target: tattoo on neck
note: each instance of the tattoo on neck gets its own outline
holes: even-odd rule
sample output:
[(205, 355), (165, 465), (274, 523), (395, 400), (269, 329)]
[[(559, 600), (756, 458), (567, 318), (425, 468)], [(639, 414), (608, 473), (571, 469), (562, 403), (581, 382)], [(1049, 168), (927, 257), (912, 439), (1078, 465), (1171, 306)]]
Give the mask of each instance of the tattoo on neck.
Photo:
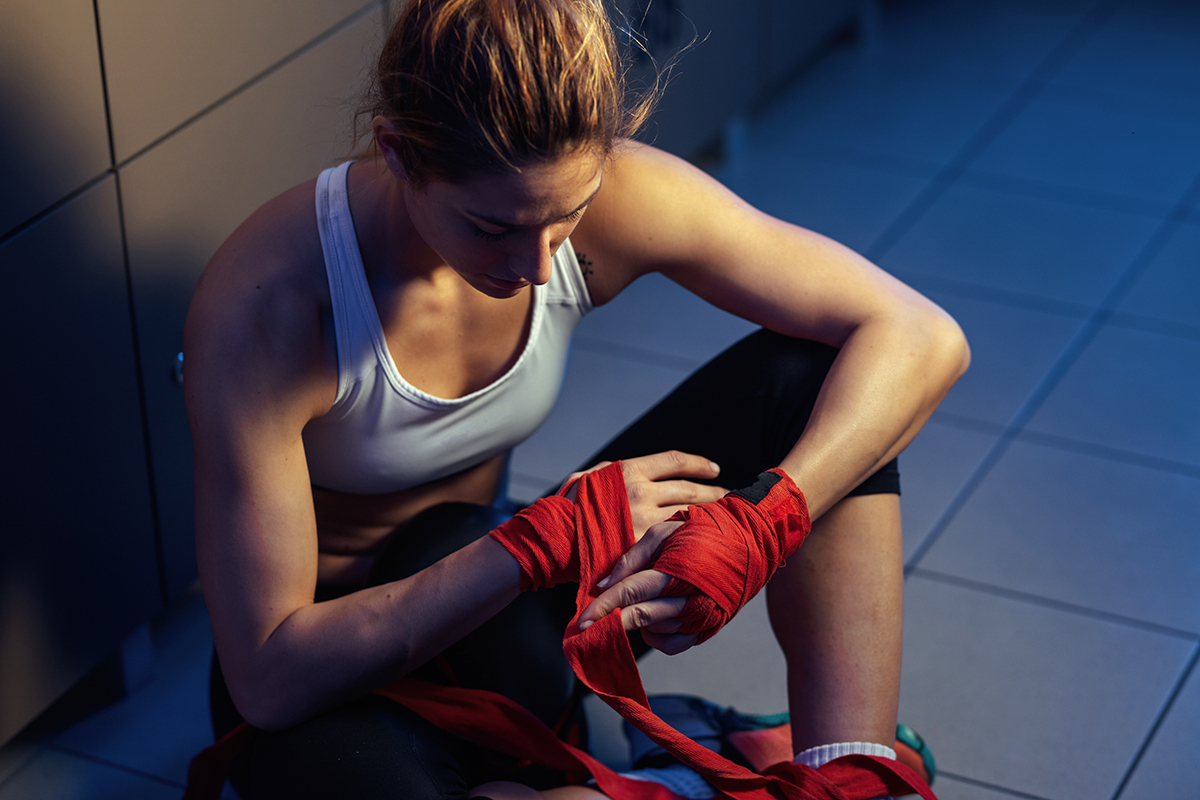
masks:
[(584, 253), (576, 251), (576, 255), (580, 268), (581, 272), (585, 279), (594, 274), (594, 270), (590, 269), (594, 262), (589, 261)]

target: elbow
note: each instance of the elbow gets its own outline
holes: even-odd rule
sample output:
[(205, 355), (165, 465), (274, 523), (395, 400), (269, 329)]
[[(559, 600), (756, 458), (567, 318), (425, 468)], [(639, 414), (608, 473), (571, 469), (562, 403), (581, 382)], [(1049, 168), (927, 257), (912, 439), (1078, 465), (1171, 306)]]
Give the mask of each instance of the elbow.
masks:
[(971, 363), (971, 353), (967, 339), (958, 323), (941, 309), (928, 309), (918, 324), (922, 333), (923, 351), (919, 359), (921, 372), (929, 378), (931, 388), (940, 400), (966, 372)]
[(236, 708), (246, 722), (256, 728), (269, 731), (278, 731), (296, 724), (304, 718), (296, 712), (298, 704), (292, 699), (285, 697), (277, 682), (263, 681), (236, 681), (230, 680), (227, 684), (230, 696)]
[(939, 337), (940, 349), (944, 352), (950, 378), (950, 386), (965, 374), (971, 364), (971, 353), (969, 344), (965, 335), (958, 323), (949, 316), (944, 316)]
[(263, 668), (263, 664), (243, 670), (225, 671), (225, 679), (229, 695), (242, 718), (251, 725), (262, 730), (278, 731), (298, 724), (319, 711), (310, 685), (304, 681), (295, 681), (286, 668)]

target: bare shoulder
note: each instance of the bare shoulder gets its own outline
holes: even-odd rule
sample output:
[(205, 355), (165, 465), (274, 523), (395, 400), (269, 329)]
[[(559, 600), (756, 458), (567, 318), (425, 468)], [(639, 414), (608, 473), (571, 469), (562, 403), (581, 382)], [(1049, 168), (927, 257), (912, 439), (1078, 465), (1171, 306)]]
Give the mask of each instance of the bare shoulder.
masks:
[(233, 398), (276, 397), (279, 409), (310, 418), (328, 409), (336, 390), (336, 352), (332, 339), (329, 293), (313, 201), (315, 183), (312, 179), (268, 201), (235, 230), (209, 262), (194, 293), (185, 324), (184, 354), (189, 417), (195, 405), (223, 405)]
[(607, 301), (640, 275), (653, 271), (669, 271), (672, 264), (686, 262), (704, 254), (702, 219), (724, 227), (744, 225), (758, 215), (756, 211), (714, 179), (682, 159), (645, 144), (622, 142), (606, 165), (601, 189), (571, 237), (578, 250), (586, 251), (596, 273), (594, 293), (598, 302)]

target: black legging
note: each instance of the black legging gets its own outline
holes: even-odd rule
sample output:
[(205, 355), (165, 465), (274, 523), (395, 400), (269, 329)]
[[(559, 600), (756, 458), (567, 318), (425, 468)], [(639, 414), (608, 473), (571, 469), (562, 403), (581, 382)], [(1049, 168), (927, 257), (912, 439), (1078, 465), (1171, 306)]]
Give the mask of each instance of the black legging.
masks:
[[(539, 788), (562, 784), (564, 776), (534, 767), (513, 771), (512, 760), (452, 737), (392, 702), (371, 695), (279, 732), (257, 732), (234, 766), (233, 783), (244, 799), (274, 798), (460, 800), (473, 785), (508, 778)], [(832, 347), (758, 330), (713, 359), (586, 463), (627, 458), (673, 449), (705, 456), (721, 464), (720, 484), (733, 488), (750, 484), (758, 473), (779, 464), (804, 430), (823, 381), (838, 351)], [(574, 677), (560, 649), (563, 632), (574, 611), (574, 584), (525, 594), (434, 660), (412, 672), (411, 677), (492, 690), (518, 701), (552, 726), (581, 713)], [(497, 509), (449, 502), (427, 510), (397, 530), (373, 566), (367, 585), (397, 580), (417, 572), (489, 532), (505, 518)], [(219, 736), (240, 722), (214, 656), (211, 680), (211, 703), (214, 731)], [(893, 460), (849, 494), (899, 493), (897, 465)], [(320, 586), (316, 600), (327, 600), (358, 587)]]

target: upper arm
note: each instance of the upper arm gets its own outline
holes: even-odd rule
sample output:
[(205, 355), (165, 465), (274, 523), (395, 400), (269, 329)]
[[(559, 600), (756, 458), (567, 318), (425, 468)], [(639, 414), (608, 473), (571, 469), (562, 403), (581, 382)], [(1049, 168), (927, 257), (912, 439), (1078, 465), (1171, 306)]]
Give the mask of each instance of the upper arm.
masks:
[(909, 312), (942, 315), (935, 305), (846, 247), (826, 237), (760, 212), (704, 173), (681, 160), (648, 146), (634, 145), (611, 160), (605, 174), (603, 187), (573, 236), (595, 264), (595, 299), (604, 302), (641, 274), (658, 271), (722, 309), (779, 332), (840, 346), (854, 328), (876, 315)]
[(185, 325), (186, 405), (195, 453), (196, 537), (200, 575), (223, 666), (234, 680), (251, 668), (254, 654), (291, 612), (312, 602), (317, 572), (317, 534), (301, 432), (306, 422), (329, 408), (337, 380), (329, 377), (318, 301), (296, 279), (287, 246), (277, 246), (272, 220), (252, 217), (215, 255), (196, 290)]

